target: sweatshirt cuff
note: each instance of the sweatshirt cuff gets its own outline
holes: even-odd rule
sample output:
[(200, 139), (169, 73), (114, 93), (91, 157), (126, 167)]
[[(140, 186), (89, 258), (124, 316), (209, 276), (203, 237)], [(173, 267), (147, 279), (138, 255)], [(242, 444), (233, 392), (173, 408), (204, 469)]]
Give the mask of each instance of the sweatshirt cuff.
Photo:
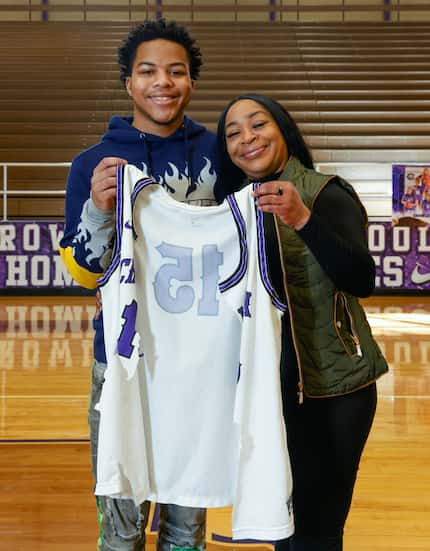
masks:
[(101, 224), (107, 223), (113, 220), (114, 216), (114, 209), (108, 211), (104, 211), (96, 207), (91, 197), (90, 199), (89, 197), (84, 208), (86, 209), (88, 218), (92, 221)]
[(310, 217), (306, 223), (300, 230), (296, 230), (296, 233), (300, 236), (305, 240), (307, 236), (309, 236), (313, 235), (316, 230), (317, 230), (319, 222), (318, 217), (311, 211)]

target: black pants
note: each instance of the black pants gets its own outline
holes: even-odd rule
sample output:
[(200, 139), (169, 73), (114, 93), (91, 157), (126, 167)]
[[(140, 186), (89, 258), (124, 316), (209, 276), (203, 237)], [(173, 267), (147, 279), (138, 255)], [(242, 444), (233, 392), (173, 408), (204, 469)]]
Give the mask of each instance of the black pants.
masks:
[[(335, 397), (306, 399), (302, 405), (298, 404), (296, 391), (298, 386), (289, 384), (287, 389), (284, 382), (284, 409), (293, 477), (293, 500), (295, 520), (295, 533), (293, 537), (276, 543), (276, 551), (342, 551), (343, 529), (349, 511), (360, 458), (372, 424), (376, 407), (376, 383), (347, 395)], [(291, 372), (288, 378), (291, 384)]]

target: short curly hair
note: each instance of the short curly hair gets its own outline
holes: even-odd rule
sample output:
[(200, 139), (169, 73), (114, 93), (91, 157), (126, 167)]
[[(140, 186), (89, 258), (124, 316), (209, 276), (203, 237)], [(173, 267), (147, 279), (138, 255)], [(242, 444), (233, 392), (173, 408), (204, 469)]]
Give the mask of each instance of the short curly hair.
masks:
[(133, 64), (135, 59), (137, 50), (141, 43), (158, 39), (162, 39), (177, 43), (184, 47), (188, 56), (190, 67), (190, 75), (192, 80), (197, 80), (199, 76), (202, 63), (202, 55), (199, 47), (195, 45), (195, 40), (191, 38), (186, 28), (178, 24), (174, 21), (167, 21), (162, 18), (155, 21), (151, 20), (147, 20), (143, 23), (133, 28), (118, 49), (118, 61), (120, 69), (120, 79), (124, 86), (126, 81), (127, 77), (131, 76)]

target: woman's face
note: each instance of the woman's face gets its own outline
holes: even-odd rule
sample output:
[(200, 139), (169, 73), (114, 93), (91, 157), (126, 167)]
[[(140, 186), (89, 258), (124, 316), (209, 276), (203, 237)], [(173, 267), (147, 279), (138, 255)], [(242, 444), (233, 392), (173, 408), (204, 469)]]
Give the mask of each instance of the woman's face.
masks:
[(286, 164), (288, 157), (288, 151), (287, 146), (279, 128), (272, 116), (263, 106), (253, 100), (246, 99), (238, 101), (232, 105), (227, 113), (225, 123), (225, 135), (228, 153), (232, 161), (236, 165), (249, 177), (256, 180), (266, 177), (282, 170)]

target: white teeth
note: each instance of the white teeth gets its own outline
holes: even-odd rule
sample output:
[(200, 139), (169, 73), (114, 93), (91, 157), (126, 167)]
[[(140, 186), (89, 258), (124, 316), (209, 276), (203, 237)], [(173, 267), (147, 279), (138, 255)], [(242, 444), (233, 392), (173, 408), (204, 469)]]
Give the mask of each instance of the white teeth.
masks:
[(155, 97), (152, 97), (152, 99), (154, 102), (163, 103), (168, 102), (174, 100), (174, 98), (172, 97), (164, 97), (159, 96)]

